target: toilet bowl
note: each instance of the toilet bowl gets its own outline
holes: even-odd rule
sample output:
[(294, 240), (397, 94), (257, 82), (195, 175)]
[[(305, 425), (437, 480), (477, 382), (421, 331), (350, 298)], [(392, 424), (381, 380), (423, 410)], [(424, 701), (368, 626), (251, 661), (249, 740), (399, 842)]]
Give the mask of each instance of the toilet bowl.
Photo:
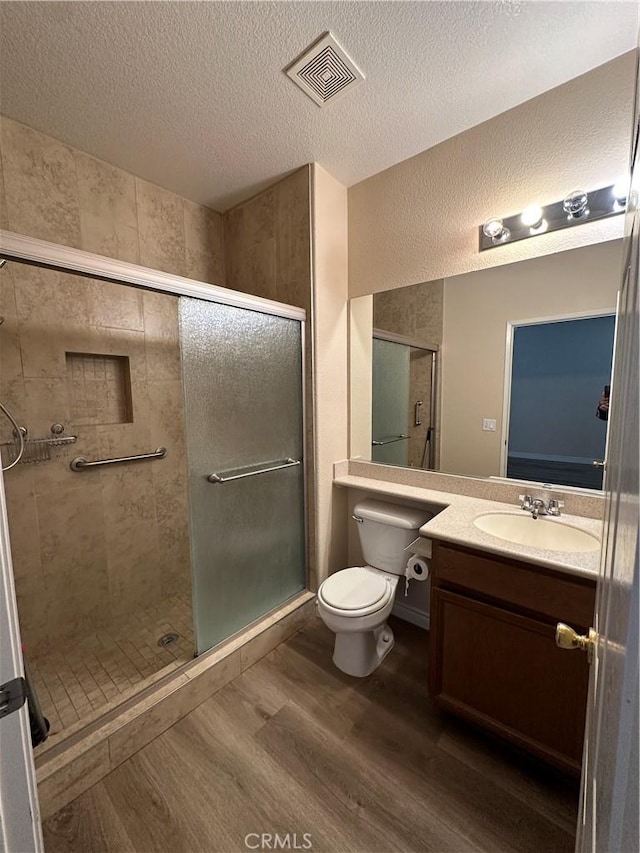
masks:
[(338, 668), (350, 675), (363, 677), (370, 674), (382, 661), (393, 646), (393, 634), (386, 622), (393, 606), (398, 577), (390, 575), (369, 566), (345, 568), (331, 576), (319, 588), (317, 601), (318, 613), (328, 627), (336, 633), (333, 661)]
[(409, 555), (404, 549), (418, 536), (418, 529), (432, 517), (430, 513), (373, 500), (365, 500), (355, 506), (353, 518), (357, 523), (364, 556), (369, 565), (346, 568), (334, 573), (321, 584), (317, 596), (318, 613), (325, 623), (336, 635), (333, 659), (335, 666), (351, 676), (364, 677), (372, 673), (381, 663), (394, 646), (393, 632), (386, 621), (393, 607), (399, 577), (403, 575)]

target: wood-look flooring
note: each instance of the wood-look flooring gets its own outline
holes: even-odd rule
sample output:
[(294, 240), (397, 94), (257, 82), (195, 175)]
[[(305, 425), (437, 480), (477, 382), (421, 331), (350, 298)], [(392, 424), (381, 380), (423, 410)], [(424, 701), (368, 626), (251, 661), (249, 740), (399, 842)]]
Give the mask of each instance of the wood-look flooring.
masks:
[(317, 619), (311, 623), (43, 824), (46, 853), (119, 853), (247, 851), (260, 843), (255, 833), (270, 835), (262, 849), (309, 849), (318, 853), (372, 853), (409, 852), (566, 853), (574, 850), (578, 785), (433, 709), (427, 690), (427, 633), (404, 622), (393, 621), (397, 644), (380, 668), (366, 680), (343, 675), (331, 662), (333, 635)]

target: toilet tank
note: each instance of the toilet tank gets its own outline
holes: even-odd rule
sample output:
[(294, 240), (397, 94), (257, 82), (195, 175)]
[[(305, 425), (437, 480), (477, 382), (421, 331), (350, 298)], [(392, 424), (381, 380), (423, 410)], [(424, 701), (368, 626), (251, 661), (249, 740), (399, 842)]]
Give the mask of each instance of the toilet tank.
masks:
[(426, 510), (418, 510), (371, 499), (358, 502), (354, 509), (354, 517), (358, 522), (358, 531), (365, 562), (371, 566), (396, 575), (403, 575), (409, 555), (403, 550), (419, 536), (418, 529), (433, 517), (433, 513)]

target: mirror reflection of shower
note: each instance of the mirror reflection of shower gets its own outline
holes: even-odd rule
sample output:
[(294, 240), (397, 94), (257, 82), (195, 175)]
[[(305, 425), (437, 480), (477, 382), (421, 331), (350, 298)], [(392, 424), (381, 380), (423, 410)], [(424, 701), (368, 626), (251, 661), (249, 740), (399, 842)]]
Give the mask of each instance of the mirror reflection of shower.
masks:
[(436, 468), (437, 402), (437, 369), (438, 345), (385, 330), (374, 328), (373, 333), (372, 393), (372, 461), (383, 463), (427, 469)]

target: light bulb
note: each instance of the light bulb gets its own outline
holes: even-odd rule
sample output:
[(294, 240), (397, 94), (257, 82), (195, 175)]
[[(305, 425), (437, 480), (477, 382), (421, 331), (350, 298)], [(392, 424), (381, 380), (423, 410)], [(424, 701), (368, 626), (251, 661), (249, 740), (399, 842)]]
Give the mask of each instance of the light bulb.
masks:
[(612, 194), (616, 202), (623, 206), (626, 202), (628, 197), (629, 178), (626, 174), (618, 178), (612, 189)]
[(588, 202), (588, 194), (582, 190), (574, 190), (566, 196), (563, 202), (563, 209), (571, 220), (585, 215), (589, 212), (587, 208)]
[(533, 204), (526, 207), (521, 214), (521, 220), (522, 224), (528, 227), (535, 228), (539, 227), (543, 220), (543, 211), (541, 206), (537, 204)]
[(492, 217), (485, 222), (483, 226), (483, 234), (495, 243), (506, 241), (510, 236), (510, 231), (504, 227), (502, 218)]

